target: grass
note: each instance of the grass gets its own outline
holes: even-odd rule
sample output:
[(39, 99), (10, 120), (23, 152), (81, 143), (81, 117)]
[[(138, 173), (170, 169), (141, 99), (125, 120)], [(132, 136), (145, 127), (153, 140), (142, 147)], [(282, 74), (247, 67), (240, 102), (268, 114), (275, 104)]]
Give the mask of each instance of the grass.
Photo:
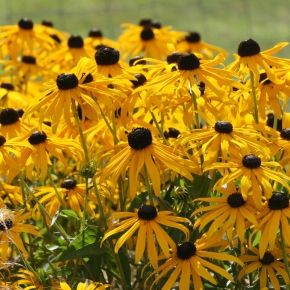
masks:
[[(262, 49), (266, 49), (281, 41), (289, 40), (288, 19), (288, 12), (290, 8), (290, 0), (278, 5), (276, 0), (234, 0), (207, 0), (203, 1), (197, 0), (134, 0), (85, 0), (81, 1), (71, 0), (16, 0), (12, 1), (0, 0), (0, 24), (15, 24), (22, 16), (30, 17), (36, 22), (46, 19), (54, 22), (55, 26), (71, 33), (85, 36), (90, 28), (95, 26), (101, 28), (106, 36), (116, 38), (121, 32), (120, 23), (129, 22), (137, 23), (142, 18), (152, 18), (159, 21), (164, 25), (170, 25), (176, 29), (187, 31), (191, 30), (200, 32), (205, 41), (224, 47), (231, 52), (235, 51), (240, 41), (251, 37), (259, 42)], [(290, 47), (280, 55), (290, 57)]]

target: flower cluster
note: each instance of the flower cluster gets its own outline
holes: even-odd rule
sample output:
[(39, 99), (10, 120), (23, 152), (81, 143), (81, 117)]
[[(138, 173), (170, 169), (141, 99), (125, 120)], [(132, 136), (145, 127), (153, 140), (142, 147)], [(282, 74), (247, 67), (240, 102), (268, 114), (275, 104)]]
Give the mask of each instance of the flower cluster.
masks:
[(283, 289), (290, 284), (290, 226), (289, 190), (290, 186), (290, 116), (289, 107), (290, 85), (290, 59), (273, 56), (289, 43), (283, 42), (263, 51), (254, 39), (242, 40), (231, 64), (226, 59), (228, 51), (203, 41), (199, 33), (179, 31), (149, 19), (142, 19), (139, 24), (127, 23), (123, 25), (123, 31), (117, 40), (106, 39), (100, 29), (93, 28), (85, 38), (58, 30), (48, 20), (36, 25), (31, 19), (23, 18), (16, 25), (0, 26), (1, 60), (0, 99), (0, 288), (19, 289), (158, 289), (169, 290), (176, 286), (183, 290), (220, 289)]

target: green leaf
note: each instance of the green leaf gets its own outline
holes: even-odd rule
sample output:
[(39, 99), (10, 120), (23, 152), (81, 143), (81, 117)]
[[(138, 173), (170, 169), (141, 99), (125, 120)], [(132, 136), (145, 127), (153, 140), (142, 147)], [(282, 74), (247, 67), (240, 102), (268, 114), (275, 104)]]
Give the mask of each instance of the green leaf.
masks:
[(75, 211), (68, 209), (63, 209), (60, 213), (60, 215), (63, 217), (67, 217), (65, 218), (71, 217), (79, 220), (80, 219), (78, 215), (77, 215)]
[(100, 242), (101, 234), (98, 227), (94, 226), (89, 226), (72, 241), (67, 250), (64, 251), (57, 259), (57, 261), (71, 260), (72, 259), (88, 257), (93, 256), (97, 256), (102, 255), (104, 251), (100, 247)]

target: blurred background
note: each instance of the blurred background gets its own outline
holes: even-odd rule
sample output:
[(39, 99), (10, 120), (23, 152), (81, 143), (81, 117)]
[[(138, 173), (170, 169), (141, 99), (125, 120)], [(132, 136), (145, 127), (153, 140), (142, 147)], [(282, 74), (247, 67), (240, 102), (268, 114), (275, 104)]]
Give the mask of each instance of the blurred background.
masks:
[[(127, 22), (138, 23), (141, 18), (151, 18), (165, 26), (169, 25), (178, 30), (199, 32), (204, 40), (227, 49), (230, 53), (235, 52), (240, 41), (250, 38), (255, 39), (260, 45), (262, 50), (268, 49), (278, 42), (290, 40), (290, 18), (289, 14), (290, 8), (290, 0), (279, 1), (273, 0), (159, 0), (57, 0), (0, 0), (0, 25), (16, 24), (20, 18), (29, 17), (36, 23), (45, 20), (52, 20), (55, 27), (73, 34), (79, 34), (85, 37), (91, 27), (99, 27), (105, 36), (116, 39), (121, 32), (121, 24)], [(280, 55), (290, 57), (290, 50), (288, 46)]]

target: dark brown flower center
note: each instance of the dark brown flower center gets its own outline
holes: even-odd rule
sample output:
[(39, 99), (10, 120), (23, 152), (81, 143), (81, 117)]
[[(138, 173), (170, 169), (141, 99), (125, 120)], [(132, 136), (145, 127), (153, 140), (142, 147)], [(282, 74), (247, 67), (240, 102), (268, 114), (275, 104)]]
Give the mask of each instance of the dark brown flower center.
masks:
[(0, 87), (10, 91), (13, 91), (14, 89), (14, 85), (10, 83), (4, 82), (2, 83), (1, 83)]
[(227, 121), (218, 121), (217, 123), (216, 121), (214, 128), (216, 132), (221, 133), (229, 134), (230, 133), (233, 131), (233, 127), (231, 123)]
[(190, 43), (195, 43), (200, 42), (201, 38), (200, 34), (197, 32), (190, 32), (186, 35), (185, 40)]
[(44, 20), (40, 23), (44, 26), (49, 27), (54, 27), (53, 22), (52, 21)]
[(262, 81), (264, 85), (270, 84), (272, 83), (270, 79), (268, 79), (267, 74), (264, 72), (260, 74), (259, 78), (259, 82), (262, 83)]
[(289, 197), (286, 193), (282, 192), (273, 192), (271, 197), (268, 201), (268, 207), (272, 210), (281, 210), (289, 207)]
[(76, 187), (77, 183), (74, 179), (65, 179), (61, 184), (61, 188), (70, 189), (74, 189)]
[(141, 19), (139, 22), (139, 26), (144, 26), (145, 27), (153, 25), (152, 24), (152, 20), (150, 19)]
[(57, 86), (59, 90), (67, 90), (75, 88), (78, 86), (78, 79), (76, 75), (75, 74), (63, 73), (59, 75), (58, 75), (56, 80)]
[(37, 145), (42, 143), (46, 141), (47, 140), (47, 136), (45, 132), (41, 131), (36, 131), (32, 133), (28, 139), (29, 143), (32, 145)]
[(281, 130), (280, 136), (281, 138), (286, 140), (290, 140), (290, 128), (285, 128)]
[(261, 159), (257, 156), (253, 154), (247, 154), (249, 155), (245, 155), (242, 160), (242, 165), (243, 163), (244, 167), (251, 169), (259, 168), (261, 165)]
[(180, 70), (191, 70), (198, 69), (200, 66), (200, 62), (197, 56), (191, 53), (186, 53), (184, 54), (183, 54), (179, 57), (177, 62), (179, 71)]
[(275, 258), (274, 257), (270, 252), (266, 251), (263, 256), (261, 260), (260, 258), (260, 262), (264, 265), (269, 265), (275, 261)]
[(61, 40), (58, 35), (54, 34), (50, 34), (49, 36), (54, 40), (55, 40), (56, 43), (60, 44), (61, 42)]
[(5, 108), (0, 111), (0, 124), (5, 126), (6, 125), (10, 125), (15, 123), (19, 120), (19, 116), (16, 110), (12, 108)]
[(166, 139), (171, 138), (175, 138), (175, 139), (180, 135), (180, 131), (174, 128), (171, 127), (167, 129), (169, 130), (164, 132), (164, 136)]
[(179, 58), (180, 58), (181, 55), (182, 57), (182, 53), (178, 52), (174, 52), (167, 56), (167, 60), (166, 58), (168, 64), (177, 63)]
[(80, 36), (72, 36), (74, 35), (70, 36), (67, 43), (69, 48), (83, 48), (84, 44), (83, 38)]
[(153, 30), (149, 27), (144, 27), (144, 29), (142, 30), (140, 34), (140, 38), (144, 41), (148, 41), (154, 39), (155, 36)]
[(97, 50), (95, 54), (95, 60), (98, 65), (113, 65), (118, 63), (120, 56), (120, 55), (119, 51), (114, 49), (114, 48), (103, 46), (98, 49)]
[(227, 203), (233, 208), (237, 208), (243, 206), (246, 202), (243, 198), (242, 194), (237, 192), (235, 193), (233, 193), (229, 195), (227, 199)]
[(84, 79), (82, 83), (84, 84), (92, 82), (94, 79), (93, 80), (93, 75), (90, 73), (88, 73)]
[(20, 28), (24, 30), (31, 30), (33, 29), (33, 25), (34, 25), (31, 19), (25, 18), (23, 18), (19, 20), (18, 24), (19, 28)]
[(204, 82), (201, 81), (198, 85), (199, 90), (201, 94), (202, 97), (205, 93), (206, 86)]
[(6, 138), (4, 136), (0, 135), (0, 146), (4, 145), (6, 141)]
[(93, 28), (89, 31), (88, 36), (94, 38), (99, 38), (103, 37), (103, 34), (101, 30), (97, 28)]
[(196, 247), (194, 243), (188, 241), (178, 245), (177, 248), (177, 257), (182, 260), (186, 260), (190, 258), (195, 255), (196, 251)]
[(36, 64), (36, 58), (33, 56), (28, 55), (24, 55), (23, 57), (22, 55), (21, 61), (22, 63), (29, 64)]
[(8, 230), (13, 227), (13, 221), (10, 219), (6, 219), (3, 221), (2, 219), (0, 222), (0, 231), (4, 231)]
[[(269, 113), (268, 115), (267, 113), (267, 118), (266, 122), (267, 126), (272, 127), (270, 128), (274, 128), (274, 123), (275, 117), (273, 113)], [(282, 119), (277, 119), (277, 131), (280, 131), (281, 133), (282, 129)]]
[(128, 135), (128, 143), (130, 147), (136, 150), (141, 150), (151, 145), (152, 143), (152, 135), (149, 129), (141, 127), (140, 128), (136, 128), (131, 131)]
[(20, 119), (23, 115), (24, 113), (24, 110), (20, 108), (16, 108), (18, 109), (15, 109)]
[(131, 80), (132, 83), (134, 88), (136, 88), (145, 84), (147, 80), (146, 77), (142, 74), (136, 74), (133, 76), (137, 79), (135, 80)]
[(260, 53), (260, 47), (258, 43), (254, 40), (253, 39), (249, 39), (244, 41), (243, 41), (239, 44), (238, 51), (238, 55), (241, 57), (247, 57), (256, 55)]
[(145, 65), (146, 64), (146, 60), (145, 59), (144, 61), (142, 56), (138, 56), (131, 58), (129, 61), (129, 66), (141, 65)]
[(143, 220), (147, 220), (147, 221), (155, 219), (157, 216), (157, 211), (155, 207), (151, 205), (142, 205), (138, 210), (138, 212), (137, 213), (139, 218)]

